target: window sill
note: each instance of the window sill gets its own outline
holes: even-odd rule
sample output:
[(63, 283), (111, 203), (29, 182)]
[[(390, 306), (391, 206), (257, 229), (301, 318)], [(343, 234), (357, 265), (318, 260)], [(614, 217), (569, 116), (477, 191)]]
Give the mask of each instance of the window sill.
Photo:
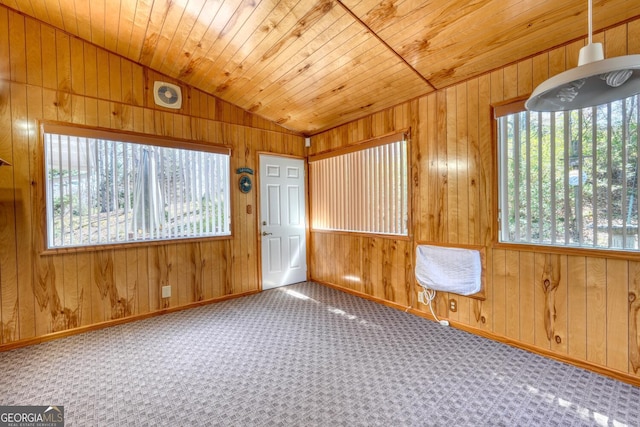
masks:
[(596, 248), (590, 248), (570, 246), (555, 246), (547, 245), (494, 242), (491, 249), (500, 249), (524, 252), (545, 253), (551, 253), (565, 255), (590, 257), (597, 258), (618, 259), (632, 261), (640, 261), (640, 251), (631, 251)]
[(119, 249), (127, 249), (177, 244), (196, 243), (208, 241), (231, 240), (234, 235), (227, 235), (225, 236), (214, 236), (157, 240), (147, 240), (99, 245), (70, 247), (45, 249), (40, 252), (41, 256), (92, 252)]

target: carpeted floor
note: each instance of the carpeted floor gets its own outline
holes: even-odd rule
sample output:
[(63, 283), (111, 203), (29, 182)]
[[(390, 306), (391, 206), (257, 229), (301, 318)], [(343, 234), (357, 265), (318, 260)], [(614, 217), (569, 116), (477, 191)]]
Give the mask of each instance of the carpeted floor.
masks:
[(640, 421), (640, 389), (614, 380), (438, 324), (313, 283), (302, 283), (242, 298), (92, 332), (0, 354), (0, 405), (64, 405), (66, 426), (178, 426), (203, 425), (260, 426), (264, 425), (299, 426), (541, 426), (638, 425)]

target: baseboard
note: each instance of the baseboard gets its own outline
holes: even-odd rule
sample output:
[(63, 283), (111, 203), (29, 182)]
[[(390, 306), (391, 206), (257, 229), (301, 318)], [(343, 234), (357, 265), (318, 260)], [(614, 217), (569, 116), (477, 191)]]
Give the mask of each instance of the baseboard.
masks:
[[(576, 366), (599, 374), (604, 375), (629, 384), (640, 387), (640, 377), (633, 376), (628, 373), (619, 371), (566, 355), (557, 353), (515, 340), (511, 338), (481, 329), (473, 327), (453, 320), (447, 319), (451, 326), (469, 333), (499, 342), (556, 360)], [(423, 312), (410, 306), (409, 307), (347, 288), (319, 280), (311, 279), (313, 282), (381, 304), (389, 307), (407, 312), (430, 320), (435, 321), (434, 317), (429, 313)]]
[(39, 344), (45, 342), (87, 332), (136, 321), (189, 309), (255, 294), (261, 291), (256, 290), (213, 298), (184, 305), (166, 308), (146, 313), (101, 322), (67, 330), (51, 333), (36, 337), (19, 340), (0, 345), (0, 352), (7, 351), (22, 347)]

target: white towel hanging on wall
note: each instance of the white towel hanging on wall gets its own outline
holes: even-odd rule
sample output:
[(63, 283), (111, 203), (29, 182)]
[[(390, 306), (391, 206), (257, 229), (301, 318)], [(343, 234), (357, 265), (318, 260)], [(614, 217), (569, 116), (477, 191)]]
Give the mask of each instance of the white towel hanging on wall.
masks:
[(416, 250), (416, 264), (415, 271), (416, 279), (421, 286), (438, 291), (449, 292), (461, 295), (471, 295), (480, 291), (482, 284), (482, 265), (480, 252), (476, 250), (428, 245), (417, 245)]

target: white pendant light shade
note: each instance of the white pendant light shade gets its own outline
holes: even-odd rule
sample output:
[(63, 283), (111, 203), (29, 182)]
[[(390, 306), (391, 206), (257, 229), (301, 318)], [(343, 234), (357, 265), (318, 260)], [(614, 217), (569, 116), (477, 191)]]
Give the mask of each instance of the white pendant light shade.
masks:
[(598, 61), (579, 66), (552, 77), (538, 86), (526, 102), (525, 107), (531, 111), (563, 111), (577, 109), (599, 105), (622, 99), (640, 93), (640, 55), (627, 55)]
[(604, 59), (602, 45), (598, 43), (592, 43), (592, 24), (591, 20), (592, 10), (591, 0), (589, 0), (589, 43), (580, 50), (579, 62), (578, 66), (557, 75), (543, 82), (535, 89), (530, 98), (526, 101), (525, 106), (529, 111), (563, 111), (577, 109), (599, 105), (626, 98), (640, 93), (640, 55), (628, 55)]

